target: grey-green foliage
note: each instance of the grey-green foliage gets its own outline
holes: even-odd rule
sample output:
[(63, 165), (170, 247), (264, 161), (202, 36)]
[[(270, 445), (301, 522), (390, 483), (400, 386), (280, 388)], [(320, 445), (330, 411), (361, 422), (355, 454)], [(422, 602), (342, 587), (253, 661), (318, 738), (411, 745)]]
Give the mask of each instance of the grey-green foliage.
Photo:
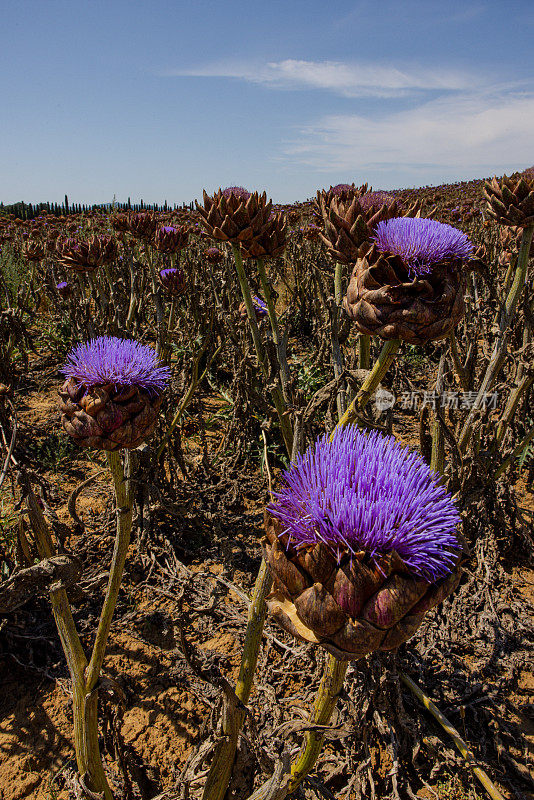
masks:
[(29, 267), (27, 263), (15, 253), (14, 249), (8, 245), (4, 245), (0, 250), (0, 272), (4, 283), (7, 289), (11, 302), (15, 300), (19, 289), (24, 280), (26, 279)]

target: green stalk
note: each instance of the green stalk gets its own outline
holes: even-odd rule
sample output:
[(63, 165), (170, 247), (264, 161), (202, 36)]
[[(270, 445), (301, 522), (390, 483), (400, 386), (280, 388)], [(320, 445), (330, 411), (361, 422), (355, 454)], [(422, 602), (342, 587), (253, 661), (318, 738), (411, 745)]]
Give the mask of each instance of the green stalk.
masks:
[(266, 302), (273, 338), (277, 352), (280, 369), (280, 377), (285, 401), (288, 402), (288, 387), (290, 379), (289, 366), (287, 360), (284, 343), (280, 334), (276, 312), (270, 285), (265, 268), (264, 262), (262, 258), (258, 258), (256, 261), (264, 298)]
[[(267, 780), (250, 796), (249, 800), (263, 800), (275, 796), (277, 800), (282, 800), (289, 794), (296, 790), (313, 768), (319, 756), (325, 737), (324, 731), (312, 731), (307, 732), (305, 743), (297, 759), (291, 766), (289, 781), (286, 786), (276, 786), (276, 795), (272, 795), (272, 779)], [(320, 726), (327, 726), (330, 720), (343, 685), (344, 678), (349, 662), (340, 660), (329, 654), (325, 667), (312, 712), (309, 719), (310, 724)]]
[(370, 365), (370, 336), (365, 334), (360, 333), (358, 339), (359, 359), (358, 363), (359, 369), (369, 369)]
[[(270, 592), (272, 580), (266, 561), (262, 560), (256, 581), (251, 603), (249, 607), (247, 626), (240, 667), (235, 693), (244, 706), (248, 703), (255, 673), (267, 610), (265, 599)], [(240, 732), (243, 726), (246, 712), (246, 708), (237, 708), (223, 722), (223, 736), (218, 742), (203, 792), (202, 800), (222, 800), (226, 792), (232, 770)]]
[[(349, 661), (340, 661), (329, 653), (312, 713), (309, 720), (310, 724), (324, 726), (328, 725), (336, 705), (338, 697), (341, 691)], [(294, 792), (314, 766), (320, 754), (325, 737), (324, 732), (312, 731), (307, 733), (305, 743), (299, 756), (291, 769), (291, 777), (288, 787), (288, 793)]]
[[(250, 289), (244, 268), (239, 246), (232, 245), (238, 279), (246, 309), (254, 345), (259, 364), (265, 378), (269, 379), (269, 366), (266, 354), (263, 347), (254, 309)], [(279, 386), (275, 384), (271, 390), (272, 399), (276, 409), (287, 453), (291, 457), (293, 438), (293, 433), (286, 403)]]
[(510, 326), (527, 278), (530, 248), (534, 232), (534, 224), (524, 228), (513, 281), (506, 299), (502, 312), (499, 324), (499, 332), (496, 339), (495, 345), (476, 399), (468, 415), (461, 432), (458, 444), (461, 453), (465, 454), (470, 441), (475, 417), (483, 402), (484, 397), (492, 388), (505, 361), (507, 352), (510, 333)]
[[(336, 262), (334, 274), (334, 293), (335, 305), (333, 311), (331, 323), (331, 335), (332, 353), (334, 369), (334, 375), (337, 380), (342, 373), (344, 367), (343, 358), (343, 353), (339, 341), (339, 314), (342, 302), (343, 291), (342, 290), (342, 278), (343, 264)], [(346, 407), (346, 395), (344, 387), (339, 387), (336, 399), (338, 415), (338, 419), (345, 413)]]
[(130, 540), (133, 507), (132, 498), (132, 488), (129, 480), (125, 476), (120, 452), (108, 451), (107, 457), (114, 484), (116, 503), (116, 535), (106, 594), (97, 630), (91, 658), (85, 674), (87, 693), (92, 692), (99, 679), (109, 633), (118, 595)]
[[(106, 777), (99, 748), (97, 711), (98, 695), (96, 686), (92, 692), (87, 689), (85, 675), (87, 660), (77, 632), (67, 594), (64, 588), (57, 588), (50, 591), (50, 598), (54, 617), (67, 663), (72, 684), (74, 742), (78, 771), (91, 791), (102, 794), (105, 800), (113, 800), (113, 796)], [(41, 508), (30, 487), (27, 496), (27, 505), (30, 522), (36, 538), (39, 556), (49, 558), (56, 554), (52, 538)]]
[(385, 342), (375, 364), (360, 388), (356, 396), (348, 408), (339, 421), (336, 428), (341, 428), (352, 423), (357, 419), (358, 411), (362, 410), (369, 401), (378, 386), (392, 364), (401, 345), (401, 340), (390, 340)]

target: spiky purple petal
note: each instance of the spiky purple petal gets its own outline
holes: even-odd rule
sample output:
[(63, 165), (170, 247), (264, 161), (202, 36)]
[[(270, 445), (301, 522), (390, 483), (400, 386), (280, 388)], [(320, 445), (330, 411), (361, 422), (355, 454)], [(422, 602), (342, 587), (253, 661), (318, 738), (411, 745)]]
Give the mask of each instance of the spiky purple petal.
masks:
[(101, 385), (111, 384), (117, 387), (135, 386), (157, 394), (164, 390), (170, 377), (170, 368), (161, 366), (154, 350), (150, 347), (132, 340), (125, 340), (117, 337), (103, 336), (75, 346), (68, 356), (66, 363), (61, 371), (67, 379), (73, 379), (79, 384), (88, 388)]
[(433, 264), (446, 260), (467, 259), (473, 251), (473, 247), (466, 234), (451, 226), (431, 219), (399, 217), (384, 221), (378, 223), (373, 239), (379, 251), (399, 256), (415, 277), (430, 273)]
[(253, 295), (252, 298), (253, 305), (256, 315), (262, 316), (266, 316), (268, 313), (268, 309), (266, 304), (264, 300), (260, 297), (256, 295)]
[(232, 186), (226, 188), (222, 190), (223, 197), (229, 198), (231, 194), (240, 199), (245, 201), (249, 199), (251, 195), (249, 191), (242, 187), (236, 186)]
[(460, 519), (452, 498), (420, 455), (403, 446), (391, 436), (385, 437), (376, 432), (364, 433), (353, 425), (335, 432), (333, 441), (325, 434), (295, 460), (282, 475), (283, 485), (268, 508), (271, 514), (279, 519), (293, 546), (297, 548), (321, 542), (327, 544), (338, 557), (347, 552), (354, 553), (363, 550), (373, 557), (396, 550), (411, 571), (433, 582), (449, 573), (455, 564), (460, 547), (455, 531)]

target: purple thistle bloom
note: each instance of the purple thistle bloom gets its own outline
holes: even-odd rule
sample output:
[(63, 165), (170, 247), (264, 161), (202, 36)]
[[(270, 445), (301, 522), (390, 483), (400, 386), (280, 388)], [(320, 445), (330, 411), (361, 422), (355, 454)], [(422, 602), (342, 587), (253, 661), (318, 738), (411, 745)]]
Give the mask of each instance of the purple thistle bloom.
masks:
[(370, 192), (364, 193), (358, 200), (363, 209), (367, 210), (372, 206), (380, 207), (384, 205), (391, 205), (395, 200), (394, 196), (382, 190), (378, 190)]
[(222, 190), (222, 195), (228, 199), (232, 193), (236, 197), (244, 201), (248, 200), (252, 194), (249, 191), (242, 187), (236, 186), (232, 186), (226, 188)]
[(163, 231), (170, 234), (176, 232), (177, 229), (173, 226), (164, 226), (160, 229)]
[(355, 191), (354, 185), (344, 184), (337, 184), (331, 188), (332, 195), (339, 196), (345, 195)]
[(61, 371), (67, 379), (73, 379), (79, 384), (88, 388), (111, 384), (120, 388), (132, 386), (157, 394), (164, 390), (170, 377), (170, 369), (165, 366), (160, 366), (154, 350), (133, 340), (126, 340), (116, 337), (104, 336), (76, 345), (68, 356), (66, 364)]
[(367, 435), (353, 425), (335, 432), (333, 441), (325, 434), (292, 464), (282, 475), (284, 484), (269, 507), (270, 513), (281, 521), (282, 533), (288, 535), (291, 543), (296, 549), (322, 542), (329, 546), (339, 559), (345, 553), (367, 552), (371, 558), (396, 550), (410, 571), (433, 582), (452, 571), (461, 548), (455, 533), (460, 518), (450, 494), (438, 482), (439, 476), (432, 472), (420, 455), (403, 446), (391, 436), (384, 437), (375, 431)]
[(384, 221), (378, 223), (373, 239), (379, 251), (399, 256), (414, 277), (430, 273), (433, 264), (446, 260), (467, 259), (473, 251), (473, 246), (465, 234), (452, 226), (429, 219), (400, 217)]
[(256, 315), (262, 317), (268, 315), (268, 309), (266, 304), (264, 300), (259, 296), (253, 295), (252, 299), (254, 308)]
[(68, 283), (63, 281), (62, 282), (58, 282), (55, 287), (59, 290), (63, 290), (67, 288), (68, 287)]

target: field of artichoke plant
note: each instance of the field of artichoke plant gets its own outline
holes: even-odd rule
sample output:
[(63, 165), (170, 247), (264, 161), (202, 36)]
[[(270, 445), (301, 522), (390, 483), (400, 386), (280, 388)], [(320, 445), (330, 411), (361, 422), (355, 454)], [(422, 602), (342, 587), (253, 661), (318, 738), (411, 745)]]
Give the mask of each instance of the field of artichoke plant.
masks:
[(387, 192), (349, 184), (331, 186), (300, 205), (274, 206), (265, 194), (229, 186), (181, 208), (30, 206), (0, 208), (0, 800), (282, 800), (287, 797), (351, 800), (534, 798), (534, 617), (534, 173), (533, 169), (499, 179)]

